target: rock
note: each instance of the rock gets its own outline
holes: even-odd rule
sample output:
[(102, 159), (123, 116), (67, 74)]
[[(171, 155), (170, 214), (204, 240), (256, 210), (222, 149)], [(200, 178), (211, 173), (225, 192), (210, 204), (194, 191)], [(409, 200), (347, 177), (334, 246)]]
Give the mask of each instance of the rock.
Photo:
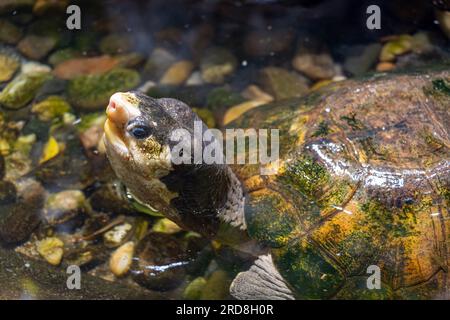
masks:
[(36, 73), (40, 72), (45, 73), (50, 73), (52, 69), (51, 68), (50, 66), (37, 62), (23, 62), (21, 68), (21, 73), (25, 74), (32, 73)]
[(124, 244), (117, 249), (112, 254), (109, 262), (109, 266), (111, 271), (114, 275), (119, 277), (125, 275), (129, 270), (131, 266), (133, 258), (134, 248), (135, 247), (134, 242), (131, 241)]
[(142, 286), (150, 290), (165, 291), (173, 289), (179, 286), (184, 279), (185, 273), (185, 268), (187, 264), (187, 258), (183, 247), (179, 240), (170, 235), (162, 233), (157, 233), (151, 232), (145, 238), (140, 241), (136, 249), (136, 257), (133, 262), (133, 280)]
[(281, 52), (288, 50), (290, 47), (294, 38), (294, 32), (287, 30), (265, 30), (263, 31), (255, 31), (248, 33), (245, 37), (243, 46), (246, 54), (253, 56), (263, 56), (274, 55)]
[(229, 288), (231, 283), (231, 279), (229, 279), (228, 275), (225, 271), (221, 270), (215, 270), (209, 277), (206, 282), (204, 286), (201, 294), (200, 299), (205, 300), (221, 300), (229, 298)]
[(72, 59), (81, 57), (81, 53), (77, 50), (72, 48), (65, 48), (56, 51), (49, 56), (48, 61), (52, 66), (55, 66), (61, 64), (61, 63)]
[(347, 57), (344, 63), (344, 69), (349, 72), (353, 75), (358, 76), (362, 75), (375, 65), (377, 61), (381, 48), (381, 44), (377, 43), (366, 45), (361, 45), (350, 47), (346, 55)]
[(204, 84), (204, 82), (200, 71), (194, 71), (191, 75), (187, 80), (186, 82), (186, 86), (199, 86), (203, 84)]
[(210, 89), (206, 98), (206, 104), (207, 108), (213, 110), (211, 111), (216, 111), (222, 109), (244, 102), (245, 100), (240, 94), (232, 90), (226, 86)]
[(102, 55), (104, 56), (85, 58), (76, 58), (65, 61), (59, 64), (55, 67), (54, 74), (56, 76), (63, 79), (73, 79), (79, 76), (84, 75), (97, 75), (105, 73), (110, 71), (118, 65), (119, 61), (116, 59), (108, 55)]
[(0, 83), (3, 82), (8, 81), (11, 79), (18, 69), (20, 65), (20, 61), (16, 57), (0, 52)]
[(233, 106), (227, 110), (224, 116), (222, 121), (223, 125), (226, 125), (230, 123), (241, 116), (241, 115), (250, 110), (265, 104), (267, 103), (265, 101), (255, 100), (250, 100), (252, 101), (247, 101), (234, 106)]
[(141, 54), (140, 53), (132, 52), (132, 53), (117, 55), (114, 57), (116, 58), (118, 62), (118, 66), (126, 68), (135, 68), (139, 66), (145, 61), (145, 57)]
[(328, 52), (320, 51), (310, 50), (304, 47), (301, 47), (298, 52), (295, 56), (292, 61), (292, 66), (298, 71), (302, 73), (312, 80), (316, 80), (329, 79), (333, 78), (335, 74), (334, 64), (333, 60), (331, 56)]
[(442, 30), (449, 39), (450, 37), (450, 12), (448, 11), (437, 11), (436, 14), (437, 17), (441, 28)]
[(208, 83), (212, 83), (219, 84), (224, 82), (225, 78), (233, 74), (236, 68), (237, 64), (237, 60), (233, 53), (228, 50), (224, 48), (218, 47), (214, 47), (207, 50), (204, 54), (200, 63), (201, 74), (204, 81)]
[(31, 8), (36, 0), (4, 0), (0, 1), (0, 13), (8, 13), (17, 10), (27, 8)]
[(285, 69), (280, 68), (276, 67), (266, 67), (260, 71), (260, 76), (259, 81), (263, 90), (274, 96), (276, 100), (278, 100), (293, 97), (298, 97), (304, 95), (308, 90), (308, 81), (304, 78)]
[(133, 227), (131, 224), (127, 223), (123, 223), (114, 227), (110, 230), (106, 232), (103, 234), (103, 238), (104, 242), (107, 247), (115, 247), (119, 246), (129, 239), (132, 234), (131, 233)]
[(23, 35), (21, 29), (7, 20), (5, 19), (0, 19), (0, 42), (3, 42), (9, 44), (15, 44), (19, 42)]
[(405, 35), (394, 36), (390, 37), (387, 43), (385, 43), (380, 53), (379, 58), (381, 62), (394, 62), (397, 56), (402, 55), (411, 51), (413, 47), (413, 37), (405, 34)]
[(184, 83), (189, 77), (194, 67), (193, 62), (186, 60), (181, 60), (171, 65), (163, 75), (160, 80), (159, 83), (163, 85), (180, 85)]
[(102, 184), (102, 186), (93, 193), (89, 200), (91, 207), (95, 210), (100, 212), (113, 213), (117, 213), (120, 209), (120, 213), (127, 214), (131, 214), (135, 212), (130, 204), (121, 194), (119, 188), (116, 183), (111, 182)]
[(176, 57), (169, 51), (163, 48), (155, 48), (152, 52), (146, 63), (144, 67), (144, 74), (151, 79), (154, 80), (160, 79), (164, 73), (170, 66), (176, 62)]
[(27, 35), (19, 42), (18, 47), (19, 51), (24, 55), (29, 58), (35, 60), (39, 60), (43, 58), (56, 46), (57, 40), (51, 37), (45, 37), (34, 35)]
[(79, 190), (65, 190), (60, 192), (49, 195), (46, 201), (44, 209), (44, 214), (47, 222), (51, 225), (60, 225), (66, 223), (71, 220), (83, 214), (87, 213), (88, 209), (87, 203), (84, 194)]
[(17, 243), (26, 240), (41, 221), (41, 212), (44, 205), (45, 197), (45, 191), (41, 184), (31, 179), (20, 180), (16, 185), (17, 191), (17, 201), (14, 203), (6, 205), (2, 205), (0, 208), (0, 240), (9, 244)]
[(186, 287), (183, 292), (183, 297), (184, 299), (193, 300), (199, 300), (201, 297), (203, 291), (207, 282), (205, 278), (203, 277), (197, 277), (189, 283)]
[(153, 226), (152, 225), (152, 230), (153, 232), (157, 232), (169, 234), (174, 234), (179, 232), (183, 230), (176, 224), (170, 220), (166, 218), (162, 218), (162, 219), (157, 220)]
[(140, 76), (136, 71), (122, 68), (116, 68), (104, 74), (98, 75), (93, 75), (79, 76), (69, 81), (67, 93), (69, 98), (69, 101), (76, 107), (83, 110), (92, 110), (104, 108), (107, 104), (111, 95), (116, 92), (121, 91), (126, 91), (135, 88), (140, 82)]
[(0, 206), (5, 205), (11, 204), (15, 202), (17, 197), (17, 193), (15, 185), (12, 182), (8, 181), (0, 181)]
[(49, 263), (56, 266), (60, 264), (63, 256), (64, 251), (63, 246), (64, 248), (64, 243), (60, 239), (56, 237), (49, 237), (42, 240), (38, 241), (37, 246), (37, 250), (40, 255)]
[(69, 5), (69, 1), (67, 0), (36, 0), (36, 1), (33, 7), (33, 13), (37, 15), (43, 15), (48, 12), (60, 12), (58, 13), (64, 12)]
[(251, 100), (263, 101), (267, 103), (273, 101), (274, 99), (271, 95), (263, 91), (262, 89), (255, 85), (250, 85), (240, 94), (245, 98)]
[(387, 72), (393, 70), (395, 68), (395, 64), (394, 64), (390, 62), (380, 62), (376, 67), (376, 71), (381, 72)]
[(110, 34), (101, 39), (99, 46), (101, 52), (105, 54), (113, 54), (126, 53), (132, 51), (133, 45), (133, 37), (127, 34)]
[(0, 94), (0, 103), (3, 107), (15, 110), (19, 109), (23, 107), (31, 101), (35, 96), (37, 92), (42, 86), (45, 82), (52, 78), (48, 73), (44, 72), (29, 72), (27, 73), (23, 73), (18, 76), (9, 83), (3, 90)]
[(60, 118), (66, 113), (70, 112), (71, 108), (69, 104), (62, 98), (58, 96), (49, 96), (44, 100), (40, 102), (34, 104), (31, 110), (32, 112), (37, 114), (39, 119), (42, 121), (49, 121)]
[(203, 108), (192, 108), (192, 109), (200, 118), (207, 126), (209, 128), (213, 128), (216, 126), (216, 122), (214, 116), (214, 115), (210, 110)]

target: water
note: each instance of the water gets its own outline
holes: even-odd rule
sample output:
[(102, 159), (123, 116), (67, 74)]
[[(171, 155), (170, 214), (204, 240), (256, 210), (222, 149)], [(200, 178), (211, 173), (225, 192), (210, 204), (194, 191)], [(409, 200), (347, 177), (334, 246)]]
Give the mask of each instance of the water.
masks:
[[(1, 298), (87, 298), (91, 296), (109, 298), (229, 298), (228, 287), (235, 274), (249, 268), (253, 257), (188, 231), (181, 230), (152, 209), (130, 200), (110, 168), (101, 142), (106, 105), (113, 92), (137, 89), (156, 97), (175, 97), (193, 106), (210, 127), (223, 128), (226, 110), (247, 101), (270, 101), (302, 96), (314, 87), (376, 71), (398, 70), (442, 61), (448, 58), (449, 15), (444, 13), (436, 14), (428, 1), (359, 1), (356, 5), (351, 1), (170, 1), (91, 1), (79, 1), (81, 29), (68, 30), (65, 0), (54, 6), (51, 1), (8, 1), (0, 2), (0, 147), (0, 237), (4, 248), (0, 250), (0, 289)], [(67, 280), (66, 268), (71, 265), (79, 265), (84, 282), (81, 291), (61, 291), (60, 284), (49, 280), (54, 272), (59, 282)], [(110, 265), (111, 256), (124, 244), (131, 241), (134, 245), (130, 269), (122, 275)], [(366, 26), (367, 6), (376, 2), (381, 8), (381, 30), (369, 30)], [(390, 42), (398, 49), (381, 51)], [(57, 266), (57, 271), (47, 268), (52, 264)]]

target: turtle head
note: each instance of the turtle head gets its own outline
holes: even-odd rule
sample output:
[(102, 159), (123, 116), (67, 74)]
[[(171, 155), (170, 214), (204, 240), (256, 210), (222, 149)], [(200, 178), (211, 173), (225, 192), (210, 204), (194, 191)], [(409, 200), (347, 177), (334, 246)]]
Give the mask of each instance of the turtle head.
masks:
[(118, 177), (138, 201), (155, 209), (184, 228), (196, 231), (208, 236), (215, 236), (220, 225), (220, 216), (224, 214), (224, 210), (231, 205), (229, 201), (243, 201), (240, 184), (225, 164), (216, 164), (194, 163), (193, 158), (181, 163), (175, 159), (173, 149), (180, 144), (180, 132), (191, 137), (182, 141), (189, 142), (194, 138), (195, 125), (201, 123), (201, 132), (208, 129), (189, 106), (178, 100), (166, 98), (156, 99), (139, 92), (128, 92), (113, 94), (106, 110), (107, 117), (104, 138), (106, 152), (113, 169)]

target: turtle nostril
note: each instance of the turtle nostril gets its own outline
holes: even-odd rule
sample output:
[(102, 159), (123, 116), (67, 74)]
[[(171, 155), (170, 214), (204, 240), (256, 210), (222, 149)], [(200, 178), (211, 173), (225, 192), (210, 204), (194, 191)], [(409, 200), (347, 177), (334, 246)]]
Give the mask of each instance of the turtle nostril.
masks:
[(114, 94), (110, 99), (106, 112), (108, 119), (114, 123), (119, 126), (123, 126), (128, 120), (128, 113), (126, 109), (122, 104), (122, 103), (118, 94)]

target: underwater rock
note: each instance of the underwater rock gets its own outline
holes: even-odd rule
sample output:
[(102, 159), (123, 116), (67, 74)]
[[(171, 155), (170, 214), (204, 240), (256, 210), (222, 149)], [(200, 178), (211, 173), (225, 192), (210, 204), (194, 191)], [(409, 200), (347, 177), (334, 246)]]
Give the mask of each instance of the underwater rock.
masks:
[(51, 75), (45, 72), (27, 72), (19, 75), (10, 82), (3, 90), (0, 94), (0, 103), (3, 107), (16, 110), (22, 108), (32, 100), (35, 96), (37, 92), (42, 86), (45, 82), (51, 79)]
[(225, 271), (221, 270), (216, 270), (209, 276), (204, 286), (201, 294), (199, 299), (206, 300), (221, 300), (229, 298), (229, 288), (231, 283), (231, 279)]
[(405, 34), (405, 35), (394, 36), (390, 37), (388, 41), (384, 45), (380, 53), (379, 58), (381, 62), (394, 62), (397, 56), (402, 55), (411, 51), (413, 47), (413, 37), (410, 35)]
[(133, 37), (127, 34), (110, 34), (101, 39), (99, 45), (100, 51), (104, 54), (115, 54), (126, 53), (132, 51), (133, 45)]
[(17, 201), (14, 203), (0, 206), (0, 240), (6, 243), (11, 244), (20, 242), (26, 240), (41, 221), (41, 212), (44, 205), (45, 197), (45, 191), (41, 184), (31, 179), (28, 179), (17, 182), (16, 186), (17, 190)]
[(144, 72), (145, 76), (153, 80), (158, 80), (171, 65), (176, 62), (176, 57), (169, 51), (163, 48), (158, 47), (153, 50), (144, 67)]
[(244, 98), (251, 100), (263, 101), (267, 103), (273, 101), (274, 99), (271, 95), (265, 92), (259, 87), (255, 85), (250, 85), (244, 89), (241, 94)]
[(440, 26), (442, 30), (449, 39), (450, 37), (450, 12), (448, 11), (437, 11), (436, 15), (438, 19)]
[(287, 30), (270, 30), (252, 31), (246, 35), (243, 44), (245, 53), (252, 56), (263, 56), (274, 55), (284, 51), (288, 50), (291, 45), (294, 38), (294, 32)]
[(100, 75), (92, 75), (80, 76), (70, 80), (67, 91), (70, 102), (76, 107), (83, 110), (93, 110), (103, 108), (108, 102), (111, 95), (118, 91), (126, 91), (135, 88), (140, 82), (140, 76), (136, 71), (122, 68), (117, 68)]
[(377, 61), (381, 48), (381, 44), (377, 43), (366, 45), (360, 45), (349, 47), (346, 55), (346, 59), (344, 63), (344, 69), (349, 72), (353, 75), (358, 76), (362, 75), (375, 65)]
[(282, 68), (274, 67), (265, 67), (260, 72), (260, 77), (259, 81), (263, 90), (274, 96), (276, 100), (278, 100), (293, 97), (298, 97), (304, 95), (308, 90), (308, 81), (301, 76)]
[(21, 9), (27, 8), (31, 8), (36, 0), (4, 0), (0, 1), (0, 13), (6, 13)]
[(114, 58), (118, 61), (117, 65), (124, 68), (135, 68), (139, 66), (145, 61), (145, 57), (141, 54), (136, 52), (131, 52), (131, 53), (116, 55)]
[(18, 69), (20, 65), (20, 61), (15, 57), (6, 53), (2, 52), (0, 52), (0, 83), (3, 82), (8, 81), (11, 79)]
[(203, 79), (200, 71), (194, 71), (186, 81), (186, 86), (199, 86), (205, 83)]
[(145, 238), (141, 240), (136, 248), (136, 257), (133, 262), (132, 271), (133, 280), (142, 286), (148, 289), (160, 291), (165, 291), (173, 289), (179, 286), (184, 279), (185, 273), (185, 268), (188, 263), (185, 251), (180, 240), (168, 234), (151, 232)]
[(153, 232), (157, 232), (169, 234), (174, 234), (179, 232), (183, 230), (177, 225), (177, 224), (166, 218), (162, 218), (162, 219), (157, 220), (153, 226), (152, 225), (152, 230)]
[(50, 264), (56, 266), (60, 264), (64, 253), (64, 243), (59, 238), (55, 237), (47, 237), (42, 240), (38, 241), (36, 245), (38, 253)]
[(27, 57), (34, 60), (39, 60), (43, 58), (54, 48), (57, 43), (57, 39), (50, 37), (44, 37), (36, 35), (27, 35), (20, 41), (17, 47), (22, 54)]
[(214, 115), (210, 110), (203, 108), (192, 108), (193, 110), (200, 118), (209, 128), (213, 128), (216, 127), (216, 122), (214, 116)]
[(103, 239), (106, 246), (111, 248), (112, 247), (117, 247), (130, 238), (133, 227), (130, 223), (124, 223), (114, 227), (110, 230), (104, 233), (103, 235)]
[(184, 83), (189, 77), (193, 70), (194, 66), (192, 62), (187, 60), (183, 60), (176, 62), (169, 67), (166, 71), (161, 78), (159, 82), (163, 85), (180, 85)]
[(33, 7), (33, 13), (37, 15), (43, 15), (50, 11), (53, 12), (65, 12), (66, 8), (70, 5), (68, 0), (36, 0), (36, 1)]
[(54, 75), (62, 79), (73, 79), (79, 76), (86, 75), (98, 75), (103, 74), (115, 68), (119, 63), (118, 59), (112, 57), (108, 55), (104, 55), (102, 56), (85, 58), (83, 57), (79, 58), (75, 58), (64, 61), (56, 66), (54, 71)]
[(46, 201), (44, 209), (44, 215), (47, 222), (51, 225), (61, 225), (66, 223), (69, 221), (74, 219), (79, 216), (87, 213), (89, 209), (84, 195), (80, 190), (65, 190), (60, 192), (49, 195)]
[(335, 75), (334, 63), (333, 59), (329, 53), (325, 51), (310, 50), (309, 48), (304, 47), (300, 47), (299, 51), (295, 56), (292, 61), (292, 66), (298, 71), (305, 75), (309, 78), (315, 80), (332, 79)]
[(110, 270), (114, 275), (119, 277), (125, 275), (129, 270), (131, 266), (133, 258), (134, 249), (135, 247), (134, 242), (131, 241), (124, 244), (117, 249), (112, 254), (109, 262)]
[(50, 121), (58, 118), (62, 118), (63, 115), (71, 111), (70, 105), (62, 98), (58, 96), (49, 96), (44, 100), (33, 105), (31, 111), (37, 114), (38, 118), (42, 121)]
[(0, 181), (0, 206), (14, 203), (15, 202), (17, 197), (16, 193), (17, 193), (15, 185), (12, 182), (8, 181)]
[(12, 23), (5, 19), (0, 19), (0, 42), (3, 42), (9, 44), (15, 44), (19, 42), (23, 35), (21, 29)]
[(232, 75), (236, 68), (237, 64), (237, 60), (233, 53), (226, 48), (218, 47), (212, 47), (205, 52), (200, 63), (201, 74), (204, 81), (208, 83), (212, 83), (217, 84), (223, 83), (226, 77)]
[(64, 62), (72, 59), (81, 57), (81, 53), (77, 50), (72, 48), (65, 48), (56, 51), (51, 54), (48, 59), (48, 63), (52, 65), (53, 66), (55, 66)]
[(115, 213), (119, 212), (125, 214), (131, 214), (137, 210), (134, 210), (129, 201), (126, 200), (121, 194), (119, 188), (116, 183), (112, 182), (108, 182), (101, 185), (101, 187), (94, 192), (89, 199), (92, 208), (97, 211), (102, 212), (111, 213)]
[(395, 64), (394, 64), (390, 62), (380, 62), (376, 67), (376, 71), (381, 72), (387, 72), (393, 70), (395, 68)]
[(184, 299), (193, 300), (198, 300), (200, 299), (205, 286), (207, 282), (205, 278), (203, 277), (197, 277), (189, 283), (186, 287), (183, 292), (183, 297)]

